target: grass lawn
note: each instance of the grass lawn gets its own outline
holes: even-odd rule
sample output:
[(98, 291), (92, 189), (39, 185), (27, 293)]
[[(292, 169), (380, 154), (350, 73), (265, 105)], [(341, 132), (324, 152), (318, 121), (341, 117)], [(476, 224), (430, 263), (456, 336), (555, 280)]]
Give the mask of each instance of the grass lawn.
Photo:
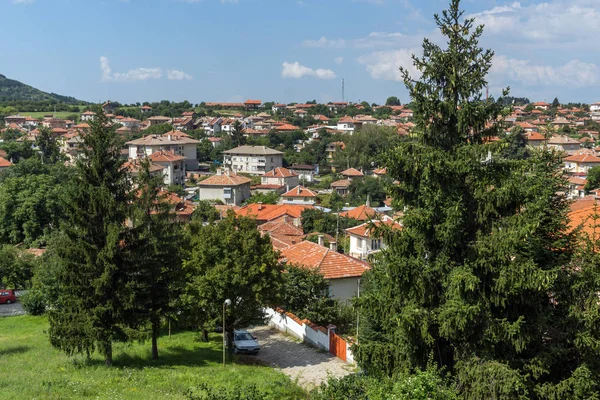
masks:
[(256, 388), (267, 393), (264, 399), (305, 399), (307, 394), (285, 376), (269, 367), (252, 365), (231, 364), (222, 367), (221, 336), (217, 334), (211, 335), (209, 344), (197, 341), (193, 332), (174, 333), (171, 338), (164, 336), (159, 339), (159, 361), (151, 361), (149, 342), (144, 343), (114, 344), (114, 366), (110, 368), (105, 367), (101, 357), (95, 353), (89, 362), (82, 356), (69, 357), (50, 346), (46, 332), (48, 325), (46, 317), (19, 316), (0, 318), (0, 393), (7, 398), (32, 399), (76, 399), (80, 398), (107, 399), (185, 399), (187, 390), (204, 384), (217, 389), (242, 387), (255, 384)]
[(72, 112), (57, 112), (55, 113), (50, 111), (44, 112), (31, 112), (26, 111), (18, 113), (23, 116), (30, 116), (34, 118), (38, 118), (43, 117), (47, 115), (53, 114), (56, 118), (65, 119), (67, 116), (75, 114), (79, 114), (80, 113)]

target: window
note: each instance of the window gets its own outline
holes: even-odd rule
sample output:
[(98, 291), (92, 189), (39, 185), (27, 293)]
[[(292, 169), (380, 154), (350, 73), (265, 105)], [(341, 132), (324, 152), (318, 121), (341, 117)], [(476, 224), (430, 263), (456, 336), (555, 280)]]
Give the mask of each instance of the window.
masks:
[(372, 250), (376, 250), (380, 249), (380, 241), (378, 238), (377, 240), (373, 239), (372, 241), (371, 239), (371, 248)]
[(232, 197), (232, 188), (224, 188), (223, 191), (223, 198), (226, 199), (231, 199)]

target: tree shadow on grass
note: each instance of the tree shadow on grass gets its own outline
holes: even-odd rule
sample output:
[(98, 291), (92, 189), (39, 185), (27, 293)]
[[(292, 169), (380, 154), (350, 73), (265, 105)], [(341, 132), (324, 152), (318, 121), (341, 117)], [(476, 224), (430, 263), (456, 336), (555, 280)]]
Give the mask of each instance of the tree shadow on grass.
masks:
[(14, 346), (16, 347), (11, 347), (4, 349), (0, 349), (0, 357), (7, 356), (15, 354), (20, 354), (28, 352), (31, 348), (28, 346)]
[(119, 353), (113, 360), (113, 365), (119, 367), (135, 368), (158, 367), (185, 366), (204, 366), (210, 363), (217, 363), (223, 355), (220, 351), (210, 348), (198, 346), (194, 346), (193, 348), (181, 346), (159, 347), (159, 360), (151, 360), (150, 349), (145, 355), (134, 354), (130, 354), (126, 352)]

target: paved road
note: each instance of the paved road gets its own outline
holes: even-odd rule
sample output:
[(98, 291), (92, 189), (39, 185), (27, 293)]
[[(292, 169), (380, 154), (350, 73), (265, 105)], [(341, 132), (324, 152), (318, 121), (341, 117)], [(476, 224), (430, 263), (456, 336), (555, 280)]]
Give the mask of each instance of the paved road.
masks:
[(16, 302), (18, 303), (6, 304), (0, 304), (0, 317), (11, 316), (21, 315), (25, 314), (25, 311), (24, 311), (20, 302)]
[(319, 350), (285, 335), (267, 326), (262, 326), (250, 329), (261, 345), (261, 350), (256, 357), (265, 363), (279, 369), (293, 380), (298, 380), (298, 384), (305, 389), (310, 390), (327, 380), (328, 376), (341, 377), (352, 373), (352, 367), (341, 360), (324, 351)]

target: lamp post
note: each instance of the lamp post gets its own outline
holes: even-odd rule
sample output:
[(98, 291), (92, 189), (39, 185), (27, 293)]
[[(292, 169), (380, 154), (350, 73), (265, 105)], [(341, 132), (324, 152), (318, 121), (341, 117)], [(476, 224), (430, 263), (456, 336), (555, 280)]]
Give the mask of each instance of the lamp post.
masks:
[(223, 323), (222, 327), (223, 333), (223, 366), (227, 365), (226, 364), (226, 334), (225, 315), (226, 307), (231, 305), (231, 301), (230, 299), (226, 299), (223, 304)]

